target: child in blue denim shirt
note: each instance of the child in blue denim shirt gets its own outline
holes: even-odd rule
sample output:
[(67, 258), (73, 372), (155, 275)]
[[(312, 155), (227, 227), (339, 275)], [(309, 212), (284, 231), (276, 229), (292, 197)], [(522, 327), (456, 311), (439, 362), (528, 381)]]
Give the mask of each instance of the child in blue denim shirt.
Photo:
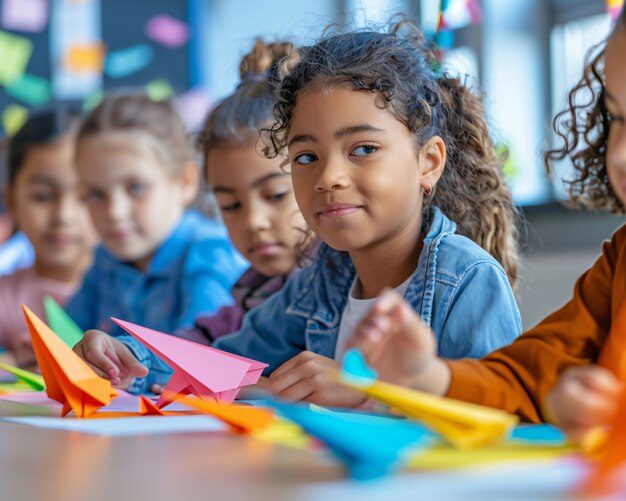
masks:
[[(309, 227), (323, 243), (314, 262), (292, 276), (283, 289), (246, 315), (239, 332), (218, 339), (212, 346), (267, 363), (268, 388), (279, 397), (333, 406), (358, 406), (364, 397), (338, 385), (328, 374), (328, 368), (337, 368), (350, 334), (376, 298), (389, 288), (399, 291), (435, 334), (442, 357), (479, 357), (512, 341), (521, 332), (521, 321), (512, 290), (517, 274), (517, 251), (515, 237), (515, 213), (509, 191), (502, 180), (501, 163), (491, 142), (479, 99), (455, 79), (432, 74), (432, 58), (418, 29), (401, 22), (388, 33), (358, 32), (329, 36), (313, 46), (300, 49), (301, 60), (281, 80), (274, 109), (275, 124), (267, 132), (265, 153), (271, 157), (287, 152), (295, 197)], [(150, 368), (155, 357), (141, 359)], [(133, 366), (137, 377), (146, 373)]]
[(155, 102), (142, 95), (107, 97), (86, 119), (78, 132), (76, 161), (81, 187), (102, 246), (96, 251), (95, 262), (86, 275), (81, 288), (67, 306), (67, 311), (83, 330), (96, 328), (118, 337), (123, 331), (111, 324), (111, 315), (166, 332), (185, 326), (191, 326), (199, 313), (211, 313), (233, 301), (229, 290), (244, 269), (244, 263), (228, 240), (223, 225), (186, 208), (194, 199), (198, 191), (199, 173), (182, 121), (168, 101)]

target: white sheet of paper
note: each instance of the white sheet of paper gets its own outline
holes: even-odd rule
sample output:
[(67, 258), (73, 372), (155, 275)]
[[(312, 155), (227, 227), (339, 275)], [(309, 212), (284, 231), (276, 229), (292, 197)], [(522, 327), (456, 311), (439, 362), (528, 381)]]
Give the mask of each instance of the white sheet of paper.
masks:
[(188, 415), (186, 416), (149, 416), (122, 418), (79, 419), (32, 416), (9, 417), (0, 419), (3, 421), (44, 428), (79, 432), (89, 434), (115, 436), (151, 434), (161, 434), (181, 432), (224, 431), (228, 429), (227, 425), (216, 418), (204, 415)]
[(321, 499), (339, 499), (343, 501), (404, 500), (415, 500), (417, 492), (420, 499), (436, 499), (440, 501), (462, 500), (467, 501), (526, 501), (571, 500), (571, 492), (582, 480), (588, 469), (583, 463), (569, 459), (562, 459), (549, 463), (543, 462), (534, 464), (524, 463), (496, 466), (492, 465), (450, 472), (408, 472), (383, 478), (377, 481), (360, 483), (349, 481), (336, 481), (312, 484), (298, 491), (298, 500), (303, 501), (317, 501)]

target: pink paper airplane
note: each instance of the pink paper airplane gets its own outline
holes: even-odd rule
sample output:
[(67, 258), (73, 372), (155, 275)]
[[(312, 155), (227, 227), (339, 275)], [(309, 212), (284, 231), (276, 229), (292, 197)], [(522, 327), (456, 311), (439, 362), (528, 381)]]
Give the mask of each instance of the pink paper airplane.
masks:
[(255, 384), (259, 379), (266, 364), (182, 339), (144, 327), (117, 319), (112, 317), (112, 320), (161, 358), (175, 371), (156, 404), (160, 409), (176, 399), (170, 395), (180, 395), (193, 394), (200, 398), (217, 401), (221, 403), (232, 403), (242, 386)]

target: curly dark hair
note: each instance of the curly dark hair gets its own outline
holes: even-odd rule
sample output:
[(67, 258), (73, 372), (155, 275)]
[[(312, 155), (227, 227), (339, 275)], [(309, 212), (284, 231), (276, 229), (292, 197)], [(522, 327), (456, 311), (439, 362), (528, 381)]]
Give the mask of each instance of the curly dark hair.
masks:
[(425, 201), (425, 205), (435, 205), (457, 224), (458, 232), (473, 240), (490, 253), (501, 263), (514, 287), (518, 276), (517, 216), (509, 189), (503, 181), (502, 160), (497, 155), (487, 127), (481, 100), (458, 80), (446, 74), (438, 77), (431, 70), (436, 54), (428, 47), (423, 35), (416, 25), (404, 19), (391, 25), (387, 33), (368, 31), (329, 35), (314, 45), (300, 49), (301, 60), (282, 80), (277, 90), (274, 111), (275, 124), (265, 132), (268, 137), (265, 154), (269, 156), (277, 155), (284, 149), (298, 95), (307, 87), (319, 83), (330, 86), (347, 85), (356, 90), (364, 90), (377, 94), (378, 106), (386, 108), (412, 132), (418, 151), (432, 136), (439, 135), (446, 144), (447, 162), (437, 188)]
[[(552, 164), (570, 158), (575, 172), (574, 179), (563, 180), (568, 187), (569, 197), (574, 207), (586, 207), (592, 209), (603, 209), (615, 214), (625, 214), (626, 209), (611, 187), (606, 168), (606, 155), (610, 125), (610, 116), (604, 104), (604, 57), (608, 39), (596, 45), (589, 51), (581, 80), (568, 92), (567, 107), (559, 112), (552, 121), (552, 127), (562, 145), (546, 150), (544, 157), (545, 167), (549, 176), (553, 174)], [(626, 27), (626, 7), (620, 15), (616, 29)]]

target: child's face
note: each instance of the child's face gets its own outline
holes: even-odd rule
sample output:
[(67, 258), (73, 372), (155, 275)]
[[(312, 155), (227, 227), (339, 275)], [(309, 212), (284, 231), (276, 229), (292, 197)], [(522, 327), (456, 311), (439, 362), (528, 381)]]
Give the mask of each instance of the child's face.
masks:
[(99, 133), (80, 140), (77, 152), (77, 164), (80, 182), (94, 224), (104, 246), (116, 257), (122, 261), (128, 262), (140, 269), (145, 269), (155, 252), (176, 226), (189, 200), (181, 180), (169, 172), (156, 152), (157, 145), (152, 137), (140, 131)]
[(608, 176), (612, 187), (618, 198), (626, 205), (626, 69), (626, 63), (623, 56), (626, 51), (626, 28), (622, 25), (617, 28), (611, 37), (607, 46), (605, 56), (606, 96), (605, 101), (607, 109), (612, 116), (612, 120), (609, 133), (606, 156), (606, 164)]
[(306, 222), (319, 237), (335, 249), (347, 251), (369, 249), (403, 235), (412, 240), (419, 234), (421, 225), (422, 193), (420, 185), (435, 184), (440, 174), (426, 169), (427, 162), (423, 150), (417, 153), (410, 130), (392, 115), (390, 111), (377, 106), (375, 94), (339, 86), (325, 90), (317, 86), (305, 90), (299, 95), (293, 114), (288, 140), (288, 150), (296, 198)]
[(219, 147), (211, 149), (206, 160), (206, 168), (207, 180), (215, 194), (220, 207), (225, 225), (235, 246), (257, 271), (267, 276), (275, 276), (287, 274), (296, 266), (296, 253), (298, 242), (302, 241), (305, 225), (295, 200), (290, 177), (280, 169), (280, 158), (268, 159), (259, 156), (253, 143), (247, 146), (233, 148)]
[(87, 209), (80, 196), (78, 180), (74, 166), (74, 146), (72, 138), (66, 137), (51, 144), (37, 146), (28, 152), (13, 185), (7, 189), (7, 198), (10, 210), (17, 225), (26, 235), (33, 245), (36, 255), (37, 266), (57, 269), (71, 269), (84, 267), (90, 260), (96, 237)]

